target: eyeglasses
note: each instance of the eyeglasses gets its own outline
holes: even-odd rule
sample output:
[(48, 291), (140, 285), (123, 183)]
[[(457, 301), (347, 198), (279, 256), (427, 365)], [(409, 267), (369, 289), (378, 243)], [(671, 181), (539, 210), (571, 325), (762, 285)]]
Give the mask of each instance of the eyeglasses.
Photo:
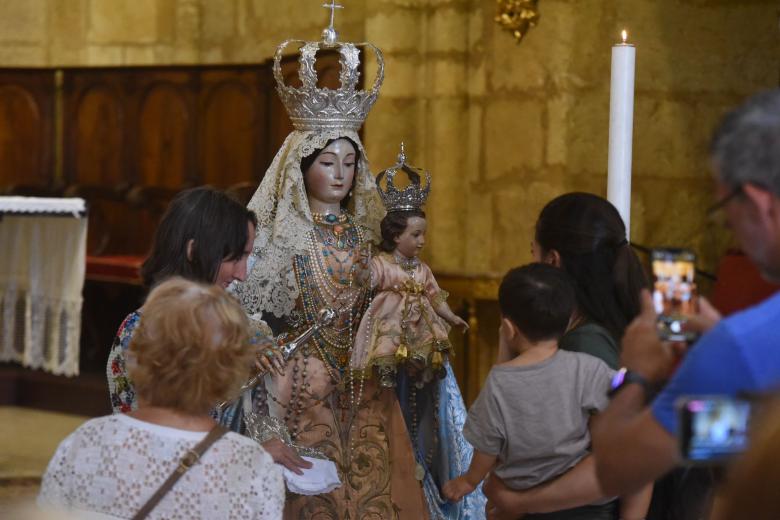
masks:
[(743, 187), (740, 185), (731, 190), (727, 195), (720, 200), (706, 209), (706, 217), (711, 218), (717, 213), (721, 210), (731, 201), (735, 198), (743, 193)]

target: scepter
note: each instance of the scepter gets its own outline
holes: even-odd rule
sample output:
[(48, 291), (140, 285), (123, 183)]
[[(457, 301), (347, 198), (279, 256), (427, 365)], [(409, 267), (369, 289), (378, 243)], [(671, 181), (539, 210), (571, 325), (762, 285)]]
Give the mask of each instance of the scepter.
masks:
[[(332, 308), (321, 308), (318, 314), (316, 321), (299, 335), (291, 341), (281, 346), (280, 351), (284, 360), (289, 360), (298, 348), (310, 340), (312, 336), (322, 328), (330, 325), (335, 321), (337, 314)], [(259, 383), (265, 372), (260, 372), (246, 382), (240, 389), (239, 395), (246, 390), (253, 388)], [(220, 402), (216, 408), (220, 411), (233, 400)]]

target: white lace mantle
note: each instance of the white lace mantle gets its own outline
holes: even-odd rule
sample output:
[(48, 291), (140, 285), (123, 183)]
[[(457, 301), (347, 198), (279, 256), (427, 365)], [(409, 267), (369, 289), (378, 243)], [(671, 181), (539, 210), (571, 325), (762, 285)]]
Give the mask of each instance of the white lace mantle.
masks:
[(301, 159), (324, 147), (328, 140), (344, 137), (349, 137), (359, 146), (361, 158), (357, 165), (350, 210), (358, 224), (363, 227), (369, 240), (377, 240), (379, 223), (385, 212), (376, 191), (374, 178), (370, 171), (364, 147), (355, 131), (332, 129), (317, 131), (293, 131), (286, 139), (270, 166), (248, 206), (258, 216), (258, 223), (252, 256), (250, 257), (251, 271), (246, 282), (234, 285), (232, 289), (239, 297), (247, 313), (270, 312), (279, 317), (288, 315), (294, 308), (299, 292), (292, 267), (293, 256), (306, 252), (306, 237), (314, 226), (307, 198), (300, 166)]

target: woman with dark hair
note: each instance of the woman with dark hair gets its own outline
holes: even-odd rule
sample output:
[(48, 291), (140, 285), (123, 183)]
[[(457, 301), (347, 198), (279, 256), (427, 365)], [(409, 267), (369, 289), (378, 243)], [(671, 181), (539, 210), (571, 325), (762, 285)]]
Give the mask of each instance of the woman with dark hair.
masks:
[(577, 297), (578, 308), (569, 331), (561, 340), (560, 347), (567, 350), (585, 352), (600, 358), (615, 370), (619, 367), (619, 341), (626, 327), (640, 311), (639, 291), (649, 285), (644, 269), (627, 241), (625, 226), (616, 208), (604, 198), (588, 193), (569, 193), (552, 200), (542, 210), (537, 221), (532, 252), (534, 260), (551, 264), (566, 271), (574, 281)]
[(178, 276), (195, 281), (217, 284), (225, 288), (235, 280), (243, 280), (246, 276), (246, 261), (250, 251), (246, 246), (250, 239), (254, 240), (254, 232), (257, 222), (255, 214), (223, 192), (207, 187), (199, 187), (183, 191), (174, 198), (161, 220), (156, 232), (151, 253), (143, 265), (141, 271), (144, 284), (148, 289), (170, 276)]
[[(224, 289), (235, 280), (245, 280), (247, 273), (247, 259), (250, 253), (255, 232), (256, 218), (252, 212), (222, 192), (208, 187), (200, 187), (181, 192), (173, 199), (162, 218), (154, 236), (152, 250), (141, 270), (144, 286), (150, 289), (172, 276), (178, 276), (192, 281), (217, 284)], [(125, 365), (125, 354), (134, 331), (138, 325), (143, 308), (128, 315), (119, 328), (108, 357), (107, 374), (111, 403), (115, 413), (132, 411), (137, 408), (136, 394)]]
[[(627, 325), (640, 313), (640, 289), (648, 287), (648, 279), (643, 268), (627, 240), (625, 225), (617, 210), (610, 202), (594, 194), (576, 192), (562, 195), (552, 200), (542, 209), (536, 224), (532, 253), (535, 261), (551, 264), (566, 271), (574, 283), (577, 301), (577, 308), (568, 331), (558, 343), (561, 349), (590, 354), (599, 358), (614, 370), (619, 367), (620, 353), (619, 342)], [(513, 491), (492, 475), (486, 482), (484, 490), (494, 507), (487, 518), (515, 518), (528, 513), (557, 513), (549, 518), (576, 518), (561, 510), (579, 507), (604, 498), (596, 477), (593, 458), (588, 456), (558, 479), (524, 491)], [(646, 509), (652, 487), (631, 503), (638, 509)]]
[[(181, 192), (173, 199), (162, 218), (155, 233), (152, 250), (141, 271), (144, 284), (149, 289), (174, 276), (198, 282), (215, 284), (224, 289), (235, 281), (244, 281), (247, 277), (247, 261), (252, 249), (258, 219), (254, 213), (223, 192), (209, 187), (198, 187)], [(110, 398), (114, 413), (127, 413), (137, 408), (137, 399), (133, 383), (127, 372), (125, 357), (130, 341), (143, 313), (143, 307), (127, 316), (119, 328), (108, 358), (107, 373)], [(269, 439), (261, 444), (274, 460), (296, 473), (311, 466), (278, 439)], [(236, 423), (236, 410), (232, 408), (219, 419), (234, 430), (242, 432), (242, 426)], [(258, 327), (253, 319), (252, 325)]]

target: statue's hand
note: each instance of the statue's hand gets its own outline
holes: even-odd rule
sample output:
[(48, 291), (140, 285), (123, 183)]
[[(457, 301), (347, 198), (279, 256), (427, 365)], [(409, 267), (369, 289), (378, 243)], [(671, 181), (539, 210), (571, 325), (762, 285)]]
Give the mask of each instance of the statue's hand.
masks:
[(302, 469), (307, 469), (312, 467), (312, 463), (305, 460), (298, 455), (294, 449), (286, 445), (279, 438), (272, 438), (261, 444), (263, 447), (271, 456), (275, 463), (280, 464), (296, 474), (303, 475)]
[(282, 377), (284, 374), (285, 361), (281, 353), (272, 341), (269, 340), (257, 345), (257, 351), (255, 365), (260, 372), (265, 373), (274, 370)]
[(467, 322), (459, 316), (457, 315), (453, 315), (451, 322), (450, 322), (452, 326), (461, 328), (464, 333), (469, 330), (469, 326), (468, 322)]

